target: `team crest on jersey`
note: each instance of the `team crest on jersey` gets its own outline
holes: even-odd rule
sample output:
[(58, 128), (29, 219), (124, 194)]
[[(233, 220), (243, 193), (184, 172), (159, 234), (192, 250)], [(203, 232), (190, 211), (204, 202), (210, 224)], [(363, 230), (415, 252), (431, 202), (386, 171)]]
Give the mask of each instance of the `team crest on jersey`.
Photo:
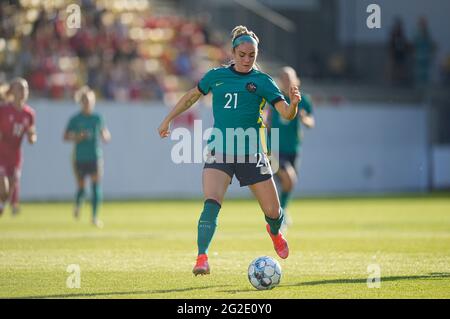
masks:
[(246, 86), (247, 92), (248, 90), (251, 94), (252, 93), (256, 92), (257, 87), (255, 83), (251, 82), (247, 83)]

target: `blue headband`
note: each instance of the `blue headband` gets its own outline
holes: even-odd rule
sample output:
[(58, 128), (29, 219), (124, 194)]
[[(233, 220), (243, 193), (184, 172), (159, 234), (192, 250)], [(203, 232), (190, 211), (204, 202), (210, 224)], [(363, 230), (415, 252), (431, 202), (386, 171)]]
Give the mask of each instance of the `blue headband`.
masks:
[(239, 45), (245, 42), (251, 43), (258, 47), (258, 44), (256, 40), (252, 37), (249, 35), (246, 34), (239, 36), (234, 39), (232, 43), (232, 45), (233, 49)]

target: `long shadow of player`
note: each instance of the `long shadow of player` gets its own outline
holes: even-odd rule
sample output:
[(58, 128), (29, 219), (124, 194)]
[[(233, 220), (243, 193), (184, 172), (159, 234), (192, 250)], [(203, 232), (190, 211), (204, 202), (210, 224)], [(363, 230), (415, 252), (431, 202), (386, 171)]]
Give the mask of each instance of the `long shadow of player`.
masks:
[[(367, 278), (356, 278), (354, 279), (339, 279), (321, 280), (317, 281), (303, 282), (295, 284), (285, 285), (279, 285), (282, 286), (309, 286), (329, 284), (340, 284), (353, 283), (358, 284), (363, 283), (367, 283)], [(426, 275), (394, 276), (381, 277), (381, 281), (397, 281), (401, 280), (422, 279), (441, 279), (450, 277), (450, 273), (430, 273)]]
[(16, 297), (11, 299), (40, 299), (53, 298), (57, 299), (62, 298), (77, 298), (100, 297), (114, 296), (139, 295), (164, 294), (167, 293), (183, 292), (195, 290), (200, 290), (205, 289), (226, 287), (230, 285), (220, 285), (218, 286), (194, 287), (175, 289), (155, 290), (133, 291), (112, 292), (82, 293), (59, 294), (51, 295), (42, 295), (30, 296)]
[[(310, 286), (332, 284), (360, 284), (367, 283), (367, 278), (357, 278), (353, 279), (334, 279), (313, 281), (296, 283), (292, 284), (279, 284), (278, 288), (286, 287), (303, 286)], [(392, 276), (382, 277), (381, 282), (392, 281), (406, 280), (417, 279), (428, 279), (437, 280), (446, 278), (450, 278), (450, 273), (444, 272), (440, 272), (436, 273), (435, 272), (425, 275), (399, 276)], [(223, 290), (218, 292), (232, 293), (230, 294), (245, 292), (255, 292), (255, 289), (238, 289), (234, 290)], [(261, 290), (262, 294), (265, 290)]]

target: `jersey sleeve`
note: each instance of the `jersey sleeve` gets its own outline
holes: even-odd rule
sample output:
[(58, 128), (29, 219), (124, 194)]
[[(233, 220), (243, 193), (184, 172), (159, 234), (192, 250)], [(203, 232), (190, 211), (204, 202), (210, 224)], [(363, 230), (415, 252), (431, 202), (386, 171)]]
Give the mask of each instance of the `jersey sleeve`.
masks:
[(105, 123), (104, 119), (102, 115), (99, 115), (98, 117), (98, 121), (99, 129), (102, 130), (105, 128)]
[(36, 115), (36, 113), (32, 110), (31, 109), (29, 113), (30, 125), (28, 126), (33, 127), (35, 125)]
[(313, 112), (313, 107), (310, 96), (308, 95), (302, 95), (301, 108), (305, 110), (307, 114), (312, 114)]
[(65, 131), (66, 133), (71, 132), (76, 132), (76, 127), (75, 122), (76, 122), (74, 117), (72, 117), (69, 121)]
[(212, 85), (215, 76), (215, 72), (213, 72), (217, 69), (213, 69), (209, 71), (208, 71), (199, 82), (197, 86), (197, 87), (199, 90), (203, 95), (207, 95), (209, 92), (211, 88), (211, 83)]
[(265, 98), (273, 107), (277, 102), (281, 101), (285, 101), (285, 99), (279, 88), (271, 77), (267, 76), (264, 82), (260, 93), (264, 99)]

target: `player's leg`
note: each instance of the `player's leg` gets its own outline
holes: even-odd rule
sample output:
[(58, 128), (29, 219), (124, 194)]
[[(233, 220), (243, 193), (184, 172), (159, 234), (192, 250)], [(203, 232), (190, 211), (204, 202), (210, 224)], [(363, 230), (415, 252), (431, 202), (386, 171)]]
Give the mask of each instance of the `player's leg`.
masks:
[(272, 234), (277, 235), (279, 231), (283, 217), (282, 211), (281, 209), (275, 184), (272, 178), (267, 180), (248, 186), (259, 202), (260, 206), (264, 213), (267, 221), (270, 226)]
[(83, 172), (83, 168), (81, 164), (82, 163), (74, 163), (74, 173), (76, 181), (77, 187), (76, 195), (75, 198), (74, 213), (74, 217), (78, 219), (80, 215), (80, 211), (85, 195), (85, 173)]
[(20, 182), (21, 172), (20, 168), (15, 168), (13, 174), (14, 175), (9, 178), (10, 186), (10, 201), (11, 205), (12, 215), (17, 215), (20, 211)]
[(217, 219), (219, 211), (221, 207), (224, 196), (231, 181), (231, 177), (226, 173), (220, 170), (207, 168), (203, 170), (203, 192), (205, 201), (203, 210), (199, 219), (198, 228), (198, 255), (207, 253), (208, 248), (211, 241), (217, 225)]
[(282, 258), (287, 258), (289, 254), (289, 250), (287, 242), (284, 238), (280, 230), (284, 218), (282, 209), (281, 209), (275, 184), (273, 178), (265, 180), (248, 186), (257, 199), (264, 213), (267, 224), (266, 228), (274, 244), (274, 247), (278, 255)]
[(203, 191), (205, 200), (203, 209), (198, 222), (198, 234), (197, 238), (198, 252), (197, 262), (192, 272), (196, 275), (201, 274), (209, 274), (210, 271), (207, 257), (208, 249), (214, 235), (217, 225), (218, 216), (224, 196), (231, 181), (231, 178), (229, 174), (221, 170), (212, 168), (205, 168), (203, 171)]
[(295, 167), (297, 156), (297, 154), (280, 154), (280, 168), (277, 173), (277, 176), (281, 185), (280, 204), (283, 210), (286, 208), (289, 202), (291, 194), (297, 181), (297, 175)]
[(91, 197), (92, 211), (92, 223), (96, 226), (101, 228), (104, 224), (99, 220), (98, 215), (99, 209), (101, 205), (102, 199), (101, 179), (102, 177), (102, 165), (100, 161), (92, 163), (91, 177), (92, 199)]
[(2, 173), (1, 166), (0, 169), (0, 216), (2, 215), (4, 208), (4, 207), (9, 196), (9, 188), (10, 190), (9, 184), (9, 180), (5, 173)]
[(287, 213), (287, 207), (290, 201), (292, 192), (295, 185), (297, 181), (297, 175), (294, 167), (288, 162), (283, 165), (277, 173), (277, 177), (279, 178), (281, 186), (280, 205), (284, 213), (284, 218), (285, 216), (284, 222), (287, 224), (291, 224), (291, 220)]
[(12, 215), (17, 215), (20, 211), (20, 200), (19, 202), (20, 194), (20, 185), (19, 181), (17, 181), (12, 185), (11, 190), (11, 197), (10, 201), (11, 205)]

